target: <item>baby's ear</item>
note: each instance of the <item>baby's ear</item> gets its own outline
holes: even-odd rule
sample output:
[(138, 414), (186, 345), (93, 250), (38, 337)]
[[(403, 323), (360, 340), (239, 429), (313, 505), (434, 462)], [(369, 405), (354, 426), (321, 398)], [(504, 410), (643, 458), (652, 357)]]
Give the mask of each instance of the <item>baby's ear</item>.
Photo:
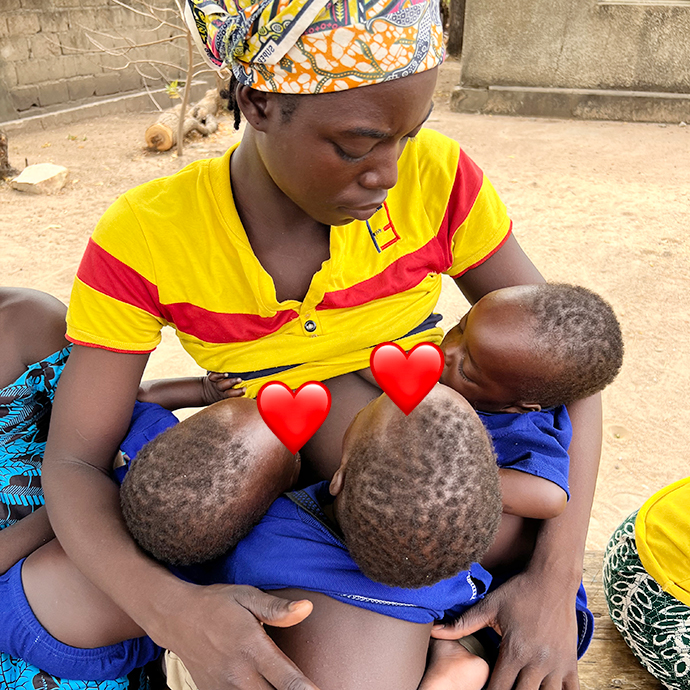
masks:
[(345, 463), (341, 463), (341, 464), (334, 474), (329, 486), (329, 492), (332, 496), (336, 496), (342, 492), (344, 486), (345, 472)]
[(537, 412), (542, 409), (540, 404), (536, 403), (528, 403), (518, 402), (513, 405), (503, 408), (500, 412), (511, 413), (518, 413)]

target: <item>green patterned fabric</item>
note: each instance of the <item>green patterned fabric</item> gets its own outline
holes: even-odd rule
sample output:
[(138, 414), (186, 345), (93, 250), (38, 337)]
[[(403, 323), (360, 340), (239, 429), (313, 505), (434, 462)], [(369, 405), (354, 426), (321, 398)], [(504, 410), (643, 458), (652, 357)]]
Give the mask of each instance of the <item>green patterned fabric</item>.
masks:
[(662, 590), (661, 586), (645, 571), (639, 559), (635, 538), (636, 511), (625, 520), (615, 532), (608, 543), (604, 560), (603, 576), (604, 586), (610, 617), (628, 645), (644, 667), (666, 687), (675, 690), (690, 690), (690, 608)]

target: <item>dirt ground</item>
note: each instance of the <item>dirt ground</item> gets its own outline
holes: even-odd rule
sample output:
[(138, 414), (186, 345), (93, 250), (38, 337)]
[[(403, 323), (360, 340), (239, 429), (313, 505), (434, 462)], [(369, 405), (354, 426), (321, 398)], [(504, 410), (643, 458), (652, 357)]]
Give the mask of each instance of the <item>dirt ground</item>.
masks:
[[(617, 524), (657, 489), (689, 473), (690, 426), (684, 397), (690, 386), (690, 314), (688, 285), (690, 202), (690, 127), (623, 123), (562, 121), (455, 114), (447, 109), (447, 90), (456, 73), (452, 66), (445, 73), (429, 125), (458, 140), (490, 178), (509, 208), (518, 240), (547, 279), (582, 284), (602, 293), (613, 305), (622, 322), (626, 346), (626, 360), (620, 377), (604, 395), (604, 444), (599, 481), (587, 547), (601, 550)], [(155, 116), (149, 113), (96, 119), (39, 133), (14, 133), (10, 138), (10, 161), (20, 169), (25, 163), (54, 162), (70, 168), (70, 180), (60, 194), (50, 197), (21, 194), (0, 183), (0, 269), (3, 284), (42, 289), (67, 302), (73, 277), (91, 231), (102, 212), (124, 191), (145, 181), (173, 173), (192, 160), (221, 154), (238, 138), (228, 117), (214, 136), (190, 144), (181, 160), (171, 153), (147, 153), (143, 148), (143, 132)], [(189, 375), (200, 371), (169, 332), (150, 361), (146, 377)], [(447, 329), (465, 312), (466, 304), (449, 279), (439, 307)]]

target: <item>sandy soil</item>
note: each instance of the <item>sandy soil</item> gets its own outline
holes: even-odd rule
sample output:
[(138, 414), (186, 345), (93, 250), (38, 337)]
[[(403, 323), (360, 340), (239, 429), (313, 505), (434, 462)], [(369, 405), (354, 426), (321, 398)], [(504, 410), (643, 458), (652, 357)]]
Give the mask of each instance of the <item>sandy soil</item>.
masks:
[[(688, 303), (688, 258), (687, 226), (690, 219), (690, 127), (639, 124), (557, 121), (453, 114), (448, 111), (445, 89), (453, 80), (454, 70), (446, 71), (429, 125), (457, 139), (490, 178), (510, 209), (519, 242), (548, 279), (583, 284), (607, 296), (621, 318), (626, 344), (626, 361), (619, 379), (604, 395), (604, 450), (587, 547), (601, 549), (618, 523), (657, 489), (687, 474), (690, 434), (684, 399), (690, 384), (690, 309)], [(216, 135), (189, 145), (182, 160), (169, 153), (153, 154), (143, 151), (143, 133), (153, 114), (102, 118), (41, 133), (12, 135), (9, 154), (14, 165), (52, 161), (69, 167), (71, 173), (67, 188), (51, 198), (22, 194), (0, 184), (0, 269), (3, 284), (42, 289), (67, 302), (73, 276), (86, 243), (99, 216), (118, 195), (139, 183), (174, 172), (194, 159), (219, 155), (238, 137), (227, 118)], [(169, 331), (149, 362), (148, 378), (193, 374), (199, 371)], [(450, 280), (445, 288), (440, 307), (447, 329), (464, 313), (466, 304)]]

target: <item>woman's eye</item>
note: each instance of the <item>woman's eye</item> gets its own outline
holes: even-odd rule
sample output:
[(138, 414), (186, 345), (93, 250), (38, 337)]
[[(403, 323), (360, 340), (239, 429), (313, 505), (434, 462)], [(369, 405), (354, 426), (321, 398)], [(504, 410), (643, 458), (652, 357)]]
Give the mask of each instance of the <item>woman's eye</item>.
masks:
[(335, 146), (336, 151), (341, 158), (349, 162), (355, 162), (359, 160), (364, 157), (367, 153), (357, 155), (353, 155), (345, 151), (341, 147), (334, 143), (334, 148)]

